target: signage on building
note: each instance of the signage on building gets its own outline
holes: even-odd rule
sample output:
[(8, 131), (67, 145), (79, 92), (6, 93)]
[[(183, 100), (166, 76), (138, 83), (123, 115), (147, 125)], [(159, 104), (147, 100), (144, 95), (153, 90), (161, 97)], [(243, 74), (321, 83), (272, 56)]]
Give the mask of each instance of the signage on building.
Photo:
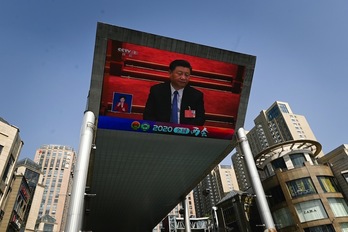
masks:
[(20, 192), (26, 202), (28, 202), (28, 200), (30, 197), (29, 192), (28, 194), (28, 189), (26, 188), (24, 184), (22, 184), (20, 188)]
[(21, 227), (21, 223), (17, 215), (15, 214), (14, 213), (11, 221), (12, 225), (13, 225), (18, 229), (22, 228)]

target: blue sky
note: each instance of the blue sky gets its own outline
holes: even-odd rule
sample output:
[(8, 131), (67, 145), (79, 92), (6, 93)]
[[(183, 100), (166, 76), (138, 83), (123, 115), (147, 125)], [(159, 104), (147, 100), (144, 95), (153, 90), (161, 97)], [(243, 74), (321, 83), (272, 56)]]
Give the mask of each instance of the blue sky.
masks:
[(122, 1), (94, 1), (15, 0), (0, 2), (0, 116), (20, 129), (20, 135), (24, 143), (20, 159), (26, 157), (33, 158), (36, 149), (45, 144), (59, 144), (71, 146), (78, 150), (81, 124), (90, 82), (95, 40), (97, 21), (145, 32), (257, 56), (257, 60), (245, 124), (245, 130), (251, 129), (255, 118), (262, 110), (266, 109), (276, 100), (288, 102), (294, 113), (304, 115), (307, 119), (318, 141), (322, 144), (324, 154), (347, 142), (347, 129), (348, 110), (347, 101), (348, 71), (347, 67), (348, 59), (348, 2), (344, 0), (329, 1), (325, 0), (287, 1), (271, 0), (259, 1), (255, 0), (237, 1), (230, 0), (210, 1), (205, 0), (149, 1), (134, 0)]

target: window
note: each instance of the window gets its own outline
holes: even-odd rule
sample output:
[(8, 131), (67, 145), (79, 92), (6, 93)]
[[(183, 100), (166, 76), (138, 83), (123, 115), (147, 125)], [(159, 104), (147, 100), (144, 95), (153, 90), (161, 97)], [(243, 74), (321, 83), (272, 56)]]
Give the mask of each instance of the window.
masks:
[(341, 231), (344, 232), (348, 232), (348, 222), (344, 222), (346, 223), (342, 223), (340, 224), (341, 228)]
[(44, 224), (44, 229), (42, 230), (47, 231), (53, 231), (53, 227), (54, 228), (52, 224)]
[(39, 165), (42, 166), (44, 160), (44, 156), (41, 156), (40, 158)]
[(269, 121), (273, 120), (273, 119), (278, 117), (280, 115), (280, 111), (278, 107), (279, 106), (275, 106), (269, 110), (267, 114), (268, 119)]
[(282, 208), (273, 212), (273, 216), (277, 229), (280, 229), (294, 224), (292, 217), (288, 208)]
[(291, 160), (295, 169), (296, 168), (303, 167), (304, 165), (304, 161), (305, 163), (306, 159), (304, 155), (305, 154), (299, 153), (297, 154), (291, 154), (290, 157)]
[(275, 173), (271, 170), (270, 170), (268, 166), (265, 166), (265, 168), (263, 170), (267, 178), (268, 177), (269, 177), (273, 175)]
[(343, 173), (342, 175), (348, 184), (348, 172)]
[(5, 170), (3, 174), (2, 180), (5, 182), (8, 176), (10, 169), (14, 162), (14, 160), (12, 156), (10, 156), (9, 160), (6, 166)]
[(328, 198), (328, 201), (333, 212), (336, 218), (337, 217), (341, 217), (348, 216), (348, 208), (347, 204), (343, 198)]
[(283, 158), (284, 157), (279, 157), (281, 158), (276, 159), (271, 162), (272, 165), (274, 170), (281, 168), (279, 169), (285, 169), (286, 171), (287, 167)]
[(301, 223), (320, 219), (327, 218), (327, 214), (320, 200), (313, 200), (311, 201), (303, 202), (296, 204), (295, 203), (295, 207), (296, 211)]
[(56, 169), (59, 169), (61, 158), (57, 158), (56, 167)]
[(29, 169), (26, 169), (24, 176), (25, 176), (29, 185), (31, 190), (33, 191), (33, 190), (36, 186), (39, 180), (39, 173), (33, 171)]
[(279, 104), (279, 106), (280, 110), (284, 113), (289, 113), (289, 112), (285, 104)]
[(52, 157), (50, 163), (50, 168), (53, 168), (55, 161), (54, 157), (53, 159)]
[(17, 199), (16, 204), (15, 202), (14, 210), (17, 212), (19, 212), (20, 205), (22, 200), (20, 196), (18, 196)]
[(47, 168), (48, 166), (49, 159), (50, 158), (46, 157), (44, 167)]
[(271, 207), (276, 205), (277, 204), (282, 202), (285, 201), (285, 198), (282, 190), (280, 186), (278, 185), (266, 191), (266, 194), (270, 196), (272, 196), (267, 198), (267, 199), (269, 202), (269, 204)]
[(325, 193), (330, 192), (338, 192), (338, 189), (334, 181), (334, 178), (332, 177), (331, 177), (322, 176), (318, 177), (320, 185), (321, 185), (321, 187)]
[(303, 179), (299, 179), (292, 181), (287, 182), (287, 186), (290, 193), (293, 198), (296, 197), (298, 197), (309, 194), (313, 194), (317, 192), (316, 191), (312, 182), (310, 178), (301, 178)]
[(307, 228), (304, 229), (305, 232), (333, 232), (335, 231), (332, 226), (333, 225), (320, 225), (322, 226), (318, 226)]

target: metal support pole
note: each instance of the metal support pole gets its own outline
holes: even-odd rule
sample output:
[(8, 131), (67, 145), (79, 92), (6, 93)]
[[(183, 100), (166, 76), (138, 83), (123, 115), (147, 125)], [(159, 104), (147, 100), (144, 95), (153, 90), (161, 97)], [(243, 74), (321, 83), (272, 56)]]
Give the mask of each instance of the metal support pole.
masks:
[(87, 111), (84, 115), (83, 121), (80, 134), (80, 142), (78, 155), (76, 164), (74, 172), (74, 177), (70, 200), (66, 226), (65, 228), (65, 232), (77, 232), (81, 230), (82, 224), (84, 204), (84, 198), (89, 162), (91, 149), (92, 147), (93, 138), (95, 126), (95, 116), (91, 111)]
[(182, 204), (184, 208), (184, 214), (185, 228), (185, 232), (191, 232), (191, 227), (189, 214), (189, 210), (187, 197), (185, 197), (182, 203)]
[(249, 144), (244, 130), (243, 128), (239, 128), (237, 132), (237, 138), (241, 151), (244, 156), (246, 163), (247, 169), (250, 177), (251, 183), (256, 195), (256, 201), (258, 208), (259, 213), (261, 217), (262, 221), (265, 225), (266, 231), (276, 231), (275, 227), (268, 203), (267, 202), (263, 187), (259, 176)]
[(218, 220), (217, 211), (218, 208), (215, 206), (212, 207), (213, 221), (213, 227), (214, 225), (213, 231), (216, 232), (214, 231), (219, 231), (219, 224)]

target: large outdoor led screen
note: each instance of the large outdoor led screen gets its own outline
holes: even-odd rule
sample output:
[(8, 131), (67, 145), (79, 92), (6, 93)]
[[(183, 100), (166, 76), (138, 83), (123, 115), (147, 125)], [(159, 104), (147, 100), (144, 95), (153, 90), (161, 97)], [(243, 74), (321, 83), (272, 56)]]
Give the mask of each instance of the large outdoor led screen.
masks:
[[(246, 67), (241, 65), (184, 54), (125, 42), (108, 39), (107, 43), (103, 81), (99, 115), (98, 122), (98, 128), (106, 129), (132, 131), (140, 133), (157, 133), (181, 136), (190, 136), (208, 138), (231, 139), (234, 133), (235, 125), (238, 113)], [(191, 64), (192, 68), (189, 85), (202, 92), (204, 97), (205, 119), (204, 125), (174, 124), (168, 122), (152, 121), (143, 119), (143, 114), (151, 86), (164, 82), (169, 81), (169, 65), (172, 61), (179, 59), (187, 60)]]
[[(150, 231), (206, 176), (236, 147), (234, 131), (243, 126), (246, 114), (256, 60), (255, 56), (181, 40), (102, 23), (98, 23), (96, 37), (91, 80), (86, 111), (92, 112), (96, 117), (96, 128), (93, 140), (94, 147), (91, 151), (86, 186), (89, 193), (94, 193), (95, 197), (85, 199), (85, 208), (90, 210), (84, 216), (84, 230), (105, 231), (115, 228), (119, 231), (127, 231), (132, 228), (136, 231)], [(169, 73), (169, 63), (179, 59), (188, 61), (192, 67), (189, 78), (191, 87), (179, 92), (178, 109), (180, 106), (180, 116), (179, 123), (169, 123), (171, 103), (171, 90), (168, 84), (163, 84), (169, 88), (159, 92), (157, 86), (169, 81), (174, 72)], [(204, 111), (205, 121), (201, 120)], [(129, 218), (138, 218), (135, 222)], [(147, 101), (150, 92), (150, 101)]]

